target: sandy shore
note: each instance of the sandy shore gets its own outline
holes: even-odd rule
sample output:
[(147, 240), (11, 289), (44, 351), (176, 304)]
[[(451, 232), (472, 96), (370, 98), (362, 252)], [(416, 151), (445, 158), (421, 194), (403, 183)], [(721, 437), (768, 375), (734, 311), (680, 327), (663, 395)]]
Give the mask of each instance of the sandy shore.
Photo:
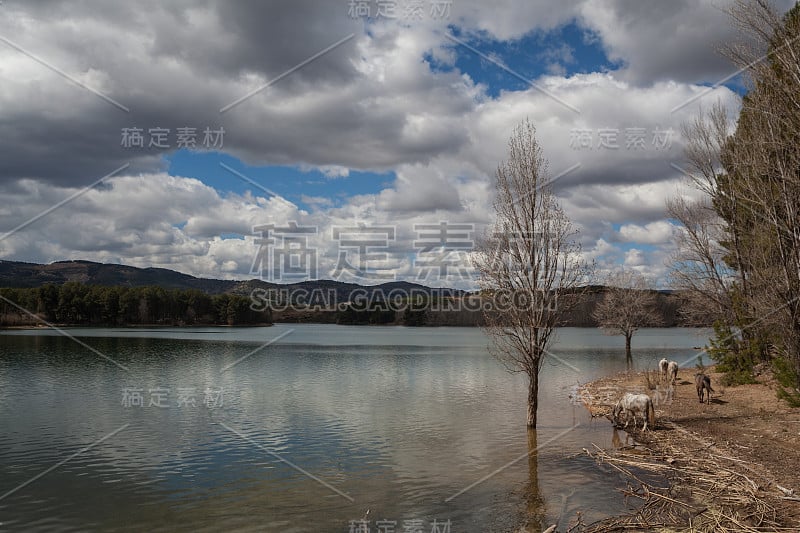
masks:
[[(655, 373), (636, 372), (614, 375), (585, 384), (578, 391), (578, 397), (594, 417), (608, 416), (614, 403), (626, 392), (646, 392), (655, 401), (656, 427), (646, 432), (630, 427), (612, 450), (585, 450), (603, 466), (623, 476), (627, 483), (624, 496), (644, 500), (644, 505), (636, 515), (611, 518), (595, 525), (573, 524), (560, 530), (570, 531), (800, 531), (800, 409), (790, 407), (776, 396), (774, 382), (769, 371), (757, 377), (759, 384), (724, 387), (713, 368), (706, 369), (715, 390), (711, 404), (699, 404), (694, 383), (695, 368), (680, 370), (676, 385), (671, 390), (659, 382)], [(661, 484), (652, 481), (654, 475), (668, 482)]]

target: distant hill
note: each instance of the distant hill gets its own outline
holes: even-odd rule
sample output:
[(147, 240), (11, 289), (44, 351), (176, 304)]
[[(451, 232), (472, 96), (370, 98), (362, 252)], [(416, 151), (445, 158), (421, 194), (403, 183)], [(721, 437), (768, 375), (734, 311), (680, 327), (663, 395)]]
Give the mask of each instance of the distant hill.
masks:
[(7, 261), (0, 261), (0, 287), (23, 288), (39, 287), (49, 283), (58, 285), (71, 281), (92, 285), (141, 287), (142, 286), (160, 286), (165, 288), (188, 289), (197, 289), (210, 294), (218, 294), (230, 291), (238, 282), (232, 281), (200, 278), (161, 268), (140, 268), (124, 265), (79, 261), (60, 261), (45, 265), (41, 264)]
[(72, 281), (89, 285), (137, 287), (152, 286), (174, 289), (196, 289), (212, 295), (227, 293), (249, 296), (254, 289), (277, 290), (289, 294), (299, 290), (310, 291), (335, 292), (338, 302), (346, 302), (355, 291), (369, 299), (375, 290), (387, 295), (393, 290), (452, 296), (463, 294), (459, 289), (436, 289), (409, 282), (395, 281), (377, 285), (367, 286), (330, 280), (305, 281), (291, 284), (277, 284), (256, 279), (241, 281), (200, 278), (163, 268), (144, 268), (115, 264), (106, 264), (80, 260), (55, 262), (50, 264), (40, 264), (0, 260), (0, 287), (15, 288), (32, 288), (50, 284), (60, 285)]
[[(476, 301), (468, 292), (449, 288), (433, 288), (409, 282), (397, 281), (368, 286), (331, 280), (313, 280), (290, 284), (277, 284), (255, 279), (241, 281), (200, 278), (161, 268), (139, 268), (125, 265), (105, 264), (87, 261), (62, 261), (46, 265), (0, 260), (0, 288), (29, 289), (51, 284), (60, 285), (70, 282), (109, 287), (143, 287), (156, 286), (164, 289), (197, 290), (212, 296), (228, 294), (247, 297), (251, 302), (268, 302), (274, 322), (348, 323), (369, 324), (390, 323), (410, 325), (447, 326), (476, 326), (484, 322), (480, 308), (465, 303)], [(592, 313), (606, 289), (602, 286), (591, 286), (564, 320), (563, 325), (586, 327), (597, 326)], [(682, 301), (680, 295), (671, 291), (657, 291), (657, 307), (665, 326), (689, 325), (681, 317), (680, 308)], [(393, 294), (419, 299), (435, 305), (394, 312), (395, 307), (374, 304), (383, 301), (391, 301)]]

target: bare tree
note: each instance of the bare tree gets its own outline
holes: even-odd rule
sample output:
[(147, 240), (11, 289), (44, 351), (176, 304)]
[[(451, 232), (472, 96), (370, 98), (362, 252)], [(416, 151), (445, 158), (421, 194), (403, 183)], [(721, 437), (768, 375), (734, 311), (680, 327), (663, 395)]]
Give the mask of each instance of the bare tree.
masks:
[(682, 315), (689, 323), (700, 324), (721, 320), (729, 324), (734, 323), (731, 287), (736, 274), (724, 260), (729, 251), (720, 244), (727, 236), (725, 221), (717, 215), (708, 197), (694, 202), (680, 195), (667, 201), (667, 215), (681, 224), (676, 237), (676, 248), (673, 254), (670, 276), (672, 284), (683, 295)]
[(691, 323), (702, 325), (713, 323), (716, 332), (712, 343), (712, 355), (728, 373), (729, 378), (741, 380), (745, 374), (732, 378), (734, 374), (753, 365), (753, 357), (760, 349), (759, 332), (750, 329), (758, 312), (754, 305), (754, 295), (760, 294), (753, 272), (753, 244), (751, 235), (755, 226), (764, 223), (753, 219), (755, 214), (743, 193), (747, 180), (737, 168), (736, 160), (742, 158), (745, 148), (735, 147), (733, 126), (724, 107), (719, 103), (707, 112), (703, 112), (692, 122), (683, 126), (690, 183), (703, 196), (695, 202), (680, 194), (666, 202), (668, 215), (680, 223), (670, 276), (674, 287), (681, 292), (681, 315)]
[(634, 270), (620, 270), (612, 273), (607, 277), (605, 284), (605, 293), (593, 312), (593, 316), (597, 321), (600, 328), (610, 334), (620, 334), (625, 336), (626, 358), (630, 369), (632, 360), (631, 351), (631, 340), (635, 332), (640, 328), (661, 325), (663, 321), (657, 307), (657, 294), (649, 281), (642, 275)]
[[(695, 313), (712, 312), (714, 319), (721, 318), (730, 323), (736, 322), (731, 299), (731, 288), (735, 283), (746, 301), (751, 292), (748, 268), (742, 268), (746, 263), (743, 235), (748, 219), (747, 206), (741, 205), (741, 195), (737, 193), (735, 179), (730, 178), (726, 164), (730, 168), (732, 126), (726, 110), (720, 102), (706, 112), (702, 112), (693, 122), (683, 125), (682, 132), (686, 142), (685, 154), (691, 171), (689, 175), (695, 188), (705, 196), (702, 200), (692, 203), (679, 196), (667, 202), (668, 214), (682, 223), (683, 229), (678, 238), (678, 248), (674, 264), (673, 277), (679, 288), (686, 290)], [(749, 315), (743, 308), (740, 314)]]
[(692, 180), (696, 188), (712, 197), (719, 191), (719, 180), (725, 173), (721, 160), (723, 147), (727, 144), (732, 131), (726, 108), (719, 101), (709, 111), (703, 111), (693, 120), (682, 125), (682, 136), (686, 139), (685, 154), (691, 172), (689, 176)]
[(491, 352), (512, 372), (524, 372), (528, 377), (527, 426), (536, 427), (539, 375), (553, 331), (561, 314), (573, 299), (558, 298), (566, 292), (575, 291), (588, 272), (580, 254), (580, 247), (574, 239), (576, 232), (554, 195), (547, 178), (547, 163), (536, 139), (534, 126), (526, 120), (515, 129), (509, 143), (509, 158), (499, 165), (496, 172), (495, 222), (489, 232), (477, 243), (474, 258), (483, 294), (497, 305), (485, 313), (485, 330), (492, 340)]

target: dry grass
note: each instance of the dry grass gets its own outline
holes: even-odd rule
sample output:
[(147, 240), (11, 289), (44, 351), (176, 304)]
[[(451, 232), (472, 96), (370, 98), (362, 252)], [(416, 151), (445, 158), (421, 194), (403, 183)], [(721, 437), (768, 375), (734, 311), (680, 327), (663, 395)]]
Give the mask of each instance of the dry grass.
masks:
[[(789, 531), (793, 529), (779, 527), (774, 507), (767, 500), (775, 497), (779, 487), (742, 463), (739, 459), (724, 455), (712, 444), (704, 443), (692, 433), (677, 427), (672, 427), (661, 432), (657, 441), (647, 442), (652, 454), (648, 456), (630, 454), (622, 450), (610, 453), (596, 446), (585, 452), (600, 464), (608, 466), (622, 475), (627, 481), (627, 487), (621, 490), (625, 497), (641, 499), (644, 503), (638, 511), (629, 515), (612, 517), (590, 524), (584, 524), (579, 516), (574, 518), (567, 532), (604, 533), (616, 531), (639, 531), (746, 532)], [(662, 475), (670, 482), (668, 487), (655, 486), (642, 479), (642, 472)], [(697, 447), (687, 447), (686, 441), (697, 440)]]
[(646, 390), (656, 390), (660, 382), (661, 376), (659, 370), (645, 370), (643, 373), (643, 380)]
[[(638, 502), (639, 511), (586, 524), (585, 517), (573, 510), (570, 524), (562, 523), (557, 531), (595, 531), (800, 531), (800, 490), (790, 490), (800, 486), (800, 409), (792, 409), (776, 399), (771, 382), (727, 388), (719, 386), (719, 374), (711, 367), (705, 371), (711, 375), (716, 390), (711, 404), (698, 405), (694, 384), (680, 379), (665, 399), (655, 391), (657, 425), (652, 432), (631, 431), (641, 446), (604, 451), (596, 449), (583, 451), (598, 461), (599, 467), (612, 475), (619, 474), (624, 480), (621, 494)], [(625, 392), (649, 392), (646, 387), (654, 382), (655, 371), (645, 377), (643, 372), (611, 375), (580, 386), (575, 397), (595, 416), (609, 416), (612, 404)]]

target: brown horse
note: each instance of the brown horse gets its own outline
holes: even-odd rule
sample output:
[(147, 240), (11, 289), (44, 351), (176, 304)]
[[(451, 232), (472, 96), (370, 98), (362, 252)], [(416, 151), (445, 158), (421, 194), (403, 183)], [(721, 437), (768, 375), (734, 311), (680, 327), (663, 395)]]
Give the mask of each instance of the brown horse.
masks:
[(714, 390), (712, 389), (711, 384), (710, 377), (702, 373), (700, 373), (695, 375), (695, 381), (698, 397), (701, 404), (704, 400), (704, 392), (707, 392), (707, 404), (710, 404), (711, 394)]

